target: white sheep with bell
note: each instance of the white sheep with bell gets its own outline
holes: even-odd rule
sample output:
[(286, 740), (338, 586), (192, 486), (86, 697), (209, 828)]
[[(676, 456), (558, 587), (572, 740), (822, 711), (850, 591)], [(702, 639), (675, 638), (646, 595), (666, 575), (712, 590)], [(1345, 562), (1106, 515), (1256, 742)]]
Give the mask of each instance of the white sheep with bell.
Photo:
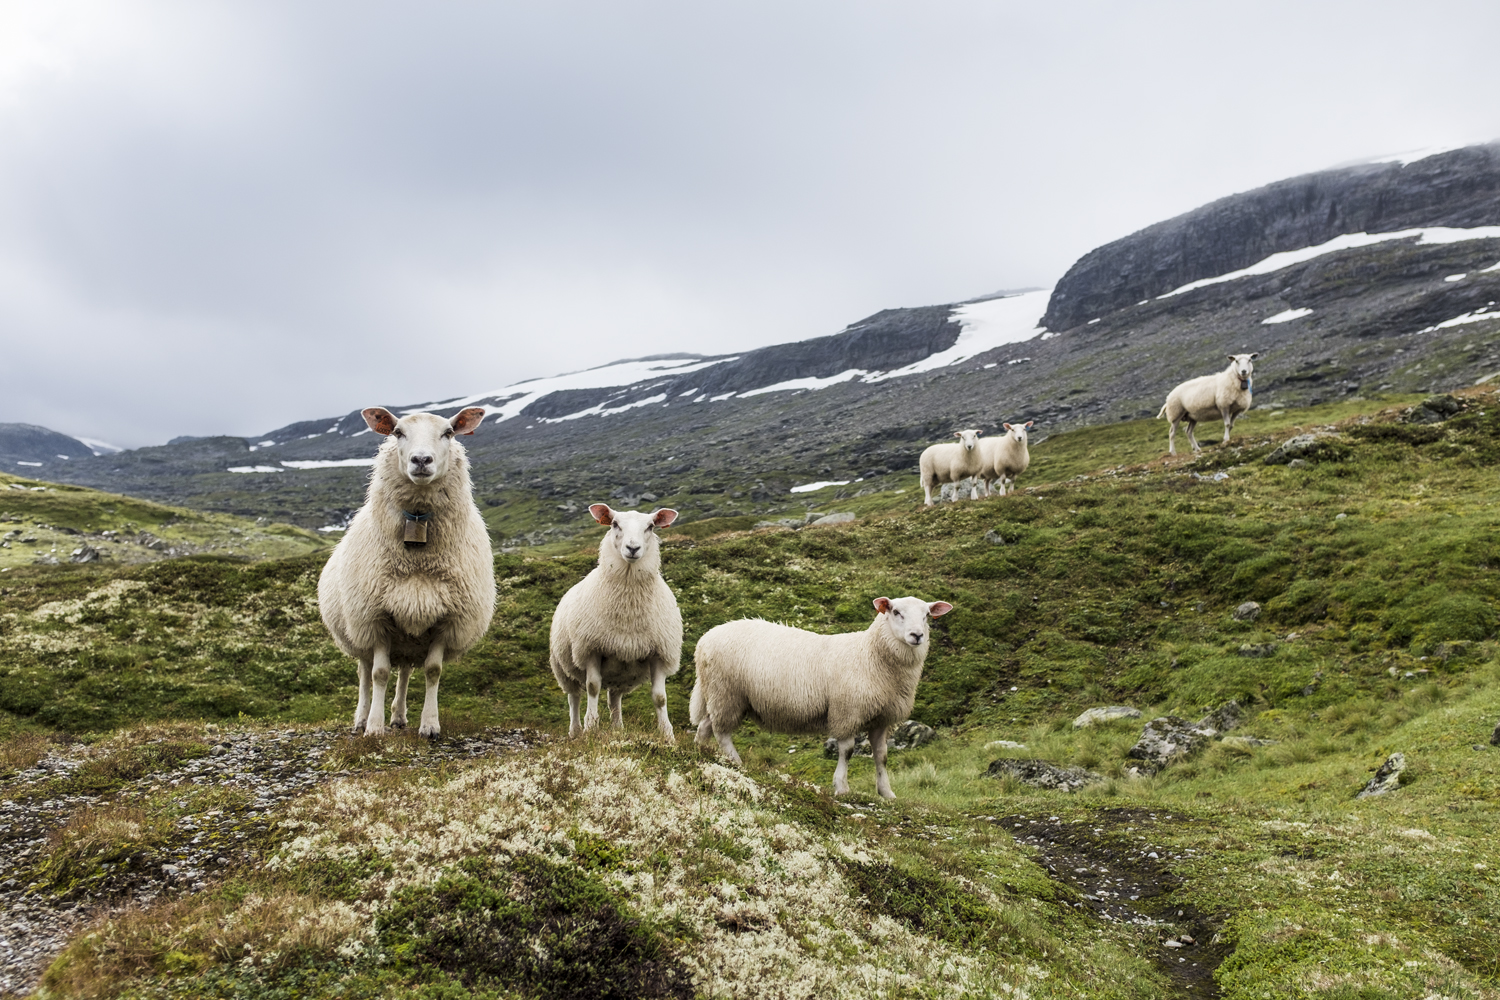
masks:
[(1179, 420), (1186, 423), (1188, 439), (1194, 452), (1201, 450), (1194, 433), (1198, 422), (1222, 418), (1224, 425), (1224, 445), (1229, 442), (1233, 424), (1238, 415), (1248, 410), (1252, 406), (1253, 361), (1260, 355), (1256, 353), (1229, 354), (1230, 366), (1216, 374), (1194, 378), (1181, 383), (1170, 392), (1157, 418), (1166, 417), (1169, 421), (1169, 454), (1175, 455), (1175, 437)]
[(694, 656), (697, 678), (690, 700), (690, 719), (697, 727), (696, 743), (711, 747), (716, 739), (723, 753), (736, 764), (742, 763), (731, 737), (745, 716), (753, 717), (764, 730), (777, 733), (833, 736), (838, 742), (839, 758), (834, 777), (834, 794), (847, 794), (848, 759), (858, 731), (869, 730), (880, 796), (894, 799), (885, 765), (887, 730), (909, 717), (929, 646), (930, 619), (953, 610), (949, 602), (927, 602), (915, 597), (875, 598), (876, 617), (867, 630), (825, 636), (761, 619), (738, 619), (712, 628), (698, 641)]
[(399, 673), (390, 714), (390, 728), (407, 726), (407, 682), (417, 663), (424, 667), (425, 691), (419, 734), (428, 738), (439, 734), (438, 693), (443, 664), (456, 660), (487, 632), (495, 601), (493, 557), (487, 528), (473, 500), (468, 457), (456, 436), (472, 434), (486, 413), (482, 407), (465, 408), (449, 419), (421, 411), (398, 418), (384, 408), (374, 407), (362, 411), (369, 429), (386, 437), (375, 458), (366, 500), (326, 564), (319, 580), (318, 595), (322, 619), (340, 649), (358, 661), (359, 693), (353, 732), (377, 737), (385, 732), (385, 692), (393, 669)]
[[(925, 496), (925, 505), (933, 505), (933, 489), (945, 483), (959, 483), (967, 479), (974, 479), (980, 471), (981, 459), (978, 445), (982, 430), (965, 429), (953, 433), (959, 442), (940, 443), (930, 446), (921, 453), (919, 464), (921, 481)], [(971, 487), (971, 499), (978, 499), (977, 484)], [(957, 487), (953, 497), (957, 500)]]
[(1007, 484), (1013, 484), (1016, 477), (1025, 472), (1029, 465), (1028, 430), (1034, 426), (1034, 420), (1021, 424), (1003, 423), (1004, 434), (998, 437), (987, 438), (980, 442), (981, 466), (978, 477), (984, 484), (985, 497), (991, 496), (991, 485), (998, 481), (1000, 496), (1007, 495)]
[[(553, 617), (550, 636), (550, 663), (557, 682), (568, 698), (571, 737), (598, 725), (598, 701), (601, 690), (607, 689), (613, 728), (622, 729), (621, 702), (625, 694), (649, 681), (660, 733), (669, 741), (675, 737), (666, 709), (665, 680), (679, 671), (682, 645), (682, 620), (675, 596), (661, 574), (658, 529), (668, 527), (678, 516), (674, 509), (658, 509), (650, 513), (612, 510), (606, 503), (595, 503), (588, 508), (596, 520), (609, 528), (600, 544), (598, 566), (564, 595)], [(586, 711), (580, 721), (580, 696), (587, 696)]]

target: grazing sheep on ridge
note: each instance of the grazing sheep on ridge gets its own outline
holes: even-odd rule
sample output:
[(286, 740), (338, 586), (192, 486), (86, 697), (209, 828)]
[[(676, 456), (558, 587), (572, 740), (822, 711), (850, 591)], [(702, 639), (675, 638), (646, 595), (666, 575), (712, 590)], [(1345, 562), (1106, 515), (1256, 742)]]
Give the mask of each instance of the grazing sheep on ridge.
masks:
[(381, 407), (362, 411), (369, 428), (386, 437), (376, 456), (366, 500), (326, 564), (319, 580), (318, 595), (322, 619), (340, 649), (358, 661), (359, 695), (352, 731), (378, 737), (385, 732), (385, 692), (393, 666), (399, 671), (389, 726), (407, 727), (407, 682), (416, 663), (423, 663), (426, 689), (418, 734), (428, 737), (440, 734), (437, 698), (443, 664), (457, 659), (487, 632), (496, 598), (492, 555), (487, 528), (473, 501), (467, 453), (455, 436), (472, 434), (486, 413), (482, 407), (465, 408), (449, 420), (430, 413), (411, 413), (399, 419)]
[(999, 481), (1001, 497), (1007, 494), (1007, 482), (1013, 483), (1015, 478), (1029, 468), (1029, 452), (1027, 430), (1034, 426), (1034, 421), (1028, 421), (1024, 424), (1002, 424), (1005, 434), (997, 438), (987, 438), (980, 442), (981, 466), (978, 476), (984, 484), (986, 497), (991, 496), (991, 482)]
[(1188, 380), (1180, 384), (1170, 392), (1157, 418), (1166, 417), (1169, 421), (1169, 454), (1175, 455), (1175, 435), (1179, 421), (1185, 421), (1189, 440), (1195, 452), (1201, 450), (1194, 433), (1198, 421), (1222, 418), (1224, 423), (1224, 444), (1229, 443), (1232, 426), (1238, 415), (1248, 410), (1252, 403), (1253, 360), (1258, 357), (1258, 353), (1230, 354), (1231, 364), (1221, 372)]
[[(649, 680), (661, 735), (670, 741), (675, 736), (666, 711), (665, 680), (679, 671), (682, 642), (682, 621), (676, 598), (660, 574), (660, 548), (656, 529), (671, 525), (678, 515), (674, 509), (658, 509), (650, 514), (613, 510), (605, 503), (595, 503), (588, 508), (597, 521), (611, 528), (601, 540), (598, 566), (564, 595), (554, 614), (550, 636), (550, 663), (556, 680), (569, 699), (570, 737), (598, 725), (598, 698), (601, 689), (608, 689), (613, 728), (622, 729), (621, 700), (633, 689)], [(580, 694), (587, 693), (587, 709), (580, 725)]]
[[(978, 440), (983, 431), (975, 429), (966, 429), (953, 433), (960, 442), (935, 444), (925, 449), (920, 456), (920, 475), (925, 497), (925, 506), (934, 504), (932, 490), (948, 482), (957, 483), (974, 477), (980, 472), (980, 454), (978, 448)], [(977, 499), (977, 485), (971, 488), (971, 499)], [(955, 487), (955, 501), (958, 492)]]
[(927, 603), (915, 597), (879, 598), (872, 601), (878, 613), (866, 631), (824, 636), (760, 619), (735, 620), (710, 629), (698, 642), (694, 656), (697, 678), (691, 697), (690, 713), (698, 745), (711, 746), (716, 738), (723, 753), (736, 764), (742, 763), (731, 736), (746, 714), (752, 716), (766, 730), (778, 733), (833, 736), (838, 742), (839, 760), (834, 776), (834, 794), (847, 794), (848, 758), (858, 731), (869, 729), (880, 796), (894, 799), (885, 765), (887, 730), (909, 716), (928, 649), (929, 617), (941, 616), (953, 608), (946, 602)]

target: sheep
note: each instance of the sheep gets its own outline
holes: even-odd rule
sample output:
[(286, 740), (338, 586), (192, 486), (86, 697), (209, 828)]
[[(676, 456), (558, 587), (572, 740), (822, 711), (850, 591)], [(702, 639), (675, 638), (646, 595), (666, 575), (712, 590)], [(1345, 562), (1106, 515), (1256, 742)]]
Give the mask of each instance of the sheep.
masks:
[[(920, 476), (925, 495), (925, 505), (930, 506), (934, 503), (932, 490), (944, 483), (956, 483), (975, 477), (980, 469), (978, 440), (983, 431), (975, 429), (956, 431), (954, 435), (960, 443), (943, 443), (930, 446), (923, 451), (920, 458)], [(977, 485), (971, 488), (971, 499), (977, 499)]]
[(834, 777), (834, 794), (847, 794), (848, 758), (858, 731), (869, 729), (880, 796), (894, 799), (885, 766), (887, 731), (909, 716), (928, 649), (929, 618), (949, 613), (953, 605), (942, 601), (927, 603), (916, 597), (878, 598), (872, 602), (878, 614), (865, 631), (824, 636), (760, 619), (740, 619), (711, 628), (698, 642), (694, 655), (697, 677), (690, 701), (690, 721), (697, 726), (696, 743), (710, 747), (716, 739), (724, 755), (737, 765), (741, 763), (731, 736), (747, 713), (769, 732), (832, 736), (838, 741), (839, 758)]
[(1166, 417), (1169, 421), (1169, 454), (1175, 455), (1175, 435), (1179, 421), (1185, 421), (1189, 440), (1195, 453), (1201, 450), (1194, 433), (1197, 422), (1221, 417), (1224, 423), (1224, 444), (1229, 443), (1232, 426), (1238, 415), (1248, 410), (1252, 403), (1253, 360), (1260, 355), (1256, 353), (1227, 355), (1232, 363), (1221, 372), (1188, 380), (1180, 384), (1170, 392), (1157, 418)]
[[(650, 513), (612, 510), (606, 503), (595, 503), (588, 508), (596, 520), (610, 529), (601, 540), (598, 566), (564, 595), (554, 614), (550, 635), (550, 662), (554, 676), (569, 700), (570, 737), (597, 726), (599, 690), (607, 688), (613, 728), (622, 729), (621, 698), (649, 680), (660, 732), (669, 742), (675, 735), (666, 710), (665, 681), (680, 670), (683, 625), (675, 596), (661, 575), (658, 530), (673, 523), (678, 511), (660, 508)], [(580, 724), (580, 693), (587, 693), (587, 709)]]
[(423, 664), (426, 690), (418, 734), (435, 738), (440, 732), (437, 699), (443, 664), (455, 661), (487, 632), (495, 601), (493, 558), (487, 529), (473, 500), (468, 457), (455, 435), (471, 435), (487, 412), (479, 406), (464, 409), (450, 419), (419, 411), (398, 418), (382, 407), (362, 410), (367, 427), (386, 438), (377, 452), (366, 499), (323, 569), (317, 589), (322, 619), (340, 649), (358, 662), (359, 692), (352, 732), (376, 737), (385, 734), (385, 692), (393, 666), (398, 672), (389, 728), (406, 728), (408, 679), (417, 662)]
[(991, 495), (991, 483), (998, 481), (1001, 497), (1007, 494), (1007, 482), (1013, 483), (1015, 478), (1029, 467), (1029, 453), (1027, 431), (1034, 426), (1034, 421), (1028, 421), (1024, 424), (1002, 424), (1005, 434), (997, 438), (987, 438), (980, 443), (981, 467), (978, 476), (984, 484), (986, 498)]

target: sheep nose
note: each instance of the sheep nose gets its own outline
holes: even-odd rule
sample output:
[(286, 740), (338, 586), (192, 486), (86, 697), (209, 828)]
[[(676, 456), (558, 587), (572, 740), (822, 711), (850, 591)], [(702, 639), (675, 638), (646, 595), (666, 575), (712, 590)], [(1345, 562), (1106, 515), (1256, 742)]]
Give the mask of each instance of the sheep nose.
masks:
[(911, 644), (918, 645), (922, 642), (925, 636), (922, 632), (913, 631), (909, 633)]
[(638, 557), (641, 547), (639, 544), (627, 544), (626, 547), (627, 553), (627, 557), (632, 559)]
[(411, 456), (410, 460), (412, 465), (419, 469), (429, 468), (433, 463), (434, 457), (430, 455), (425, 455), (417, 454)]

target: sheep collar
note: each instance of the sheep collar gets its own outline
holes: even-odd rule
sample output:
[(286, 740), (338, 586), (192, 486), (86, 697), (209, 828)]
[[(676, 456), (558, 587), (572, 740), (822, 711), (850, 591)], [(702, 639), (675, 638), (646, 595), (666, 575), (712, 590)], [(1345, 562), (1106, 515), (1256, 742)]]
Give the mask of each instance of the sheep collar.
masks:
[(427, 542), (427, 527), (433, 516), (432, 512), (420, 513), (409, 512), (403, 509), (401, 513), (404, 519), (404, 528), (403, 541), (407, 547), (424, 546)]

